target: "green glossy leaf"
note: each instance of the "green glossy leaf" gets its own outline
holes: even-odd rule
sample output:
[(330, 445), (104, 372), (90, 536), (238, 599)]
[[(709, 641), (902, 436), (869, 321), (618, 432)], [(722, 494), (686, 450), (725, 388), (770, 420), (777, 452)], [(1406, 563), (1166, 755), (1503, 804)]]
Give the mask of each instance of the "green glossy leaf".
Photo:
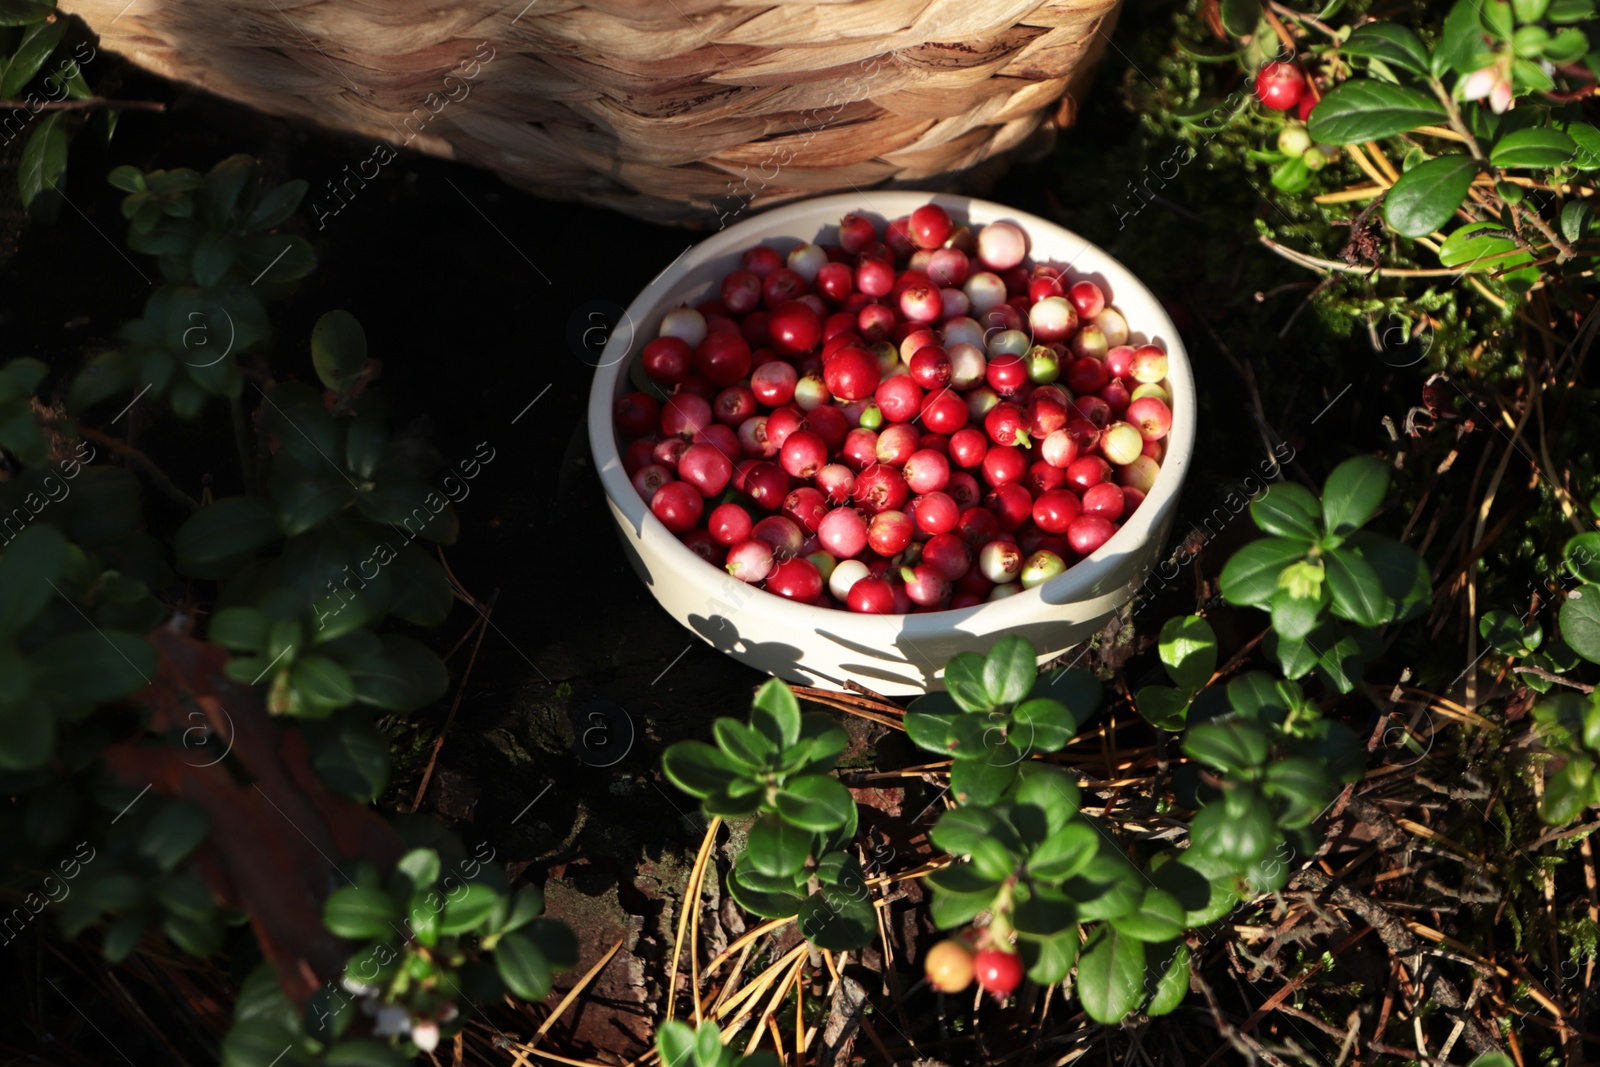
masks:
[(1572, 756), (1555, 772), (1546, 779), (1544, 795), (1540, 802), (1539, 813), (1542, 820), (1550, 825), (1564, 825), (1577, 819), (1591, 803), (1594, 792), (1594, 762), (1587, 756)]
[(358, 701), (389, 711), (412, 711), (438, 700), (448, 688), (449, 679), (442, 663), (433, 652), (416, 640), (392, 634), (382, 634), (380, 652), (346, 664)]
[(1261, 0), (1222, 0), (1220, 10), (1224, 28), (1228, 33), (1236, 37), (1243, 37), (1253, 33), (1262, 16)]
[(1208, 622), (1198, 616), (1190, 615), (1171, 618), (1162, 627), (1159, 637), (1159, 655), (1170, 677), (1181, 688), (1191, 693), (1198, 692), (1209, 680), (1216, 668), (1217, 654), (1216, 636)]
[(309, 183), (301, 179), (291, 179), (261, 198), (248, 214), (244, 222), (245, 229), (262, 230), (271, 229), (286, 221), (300, 204), (309, 188)]
[(787, 684), (778, 679), (772, 679), (763, 685), (754, 698), (750, 721), (750, 725), (760, 732), (778, 748), (784, 749), (794, 746), (800, 736), (801, 717), (798, 704)]
[(48, 60), (65, 33), (68, 23), (68, 19), (59, 17), (53, 20), (38, 21), (28, 26), (4, 67), (4, 73), (0, 80), (0, 98), (11, 100), (31, 81)]
[(1116, 1025), (1144, 1001), (1145, 947), (1142, 942), (1123, 933), (1109, 923), (1101, 923), (1084, 945), (1078, 960), (1077, 993), (1085, 1011), (1093, 1020), (1106, 1025)]
[(758, 871), (773, 876), (792, 875), (801, 870), (815, 847), (816, 835), (813, 831), (795, 826), (776, 814), (766, 814), (756, 821), (749, 831), (744, 857)]
[(478, 929), (495, 909), (501, 898), (497, 891), (485, 883), (475, 882), (457, 886), (447, 894), (445, 910), (439, 925), (439, 932), (443, 935), (458, 934)]
[(1421, 126), (1447, 122), (1446, 111), (1436, 99), (1417, 90), (1365, 79), (1354, 79), (1340, 84), (1325, 95), (1309, 116), (1308, 126), (1312, 137), (1319, 142), (1340, 145), (1374, 140), (1406, 132)]
[(1457, 0), (1444, 21), (1439, 42), (1435, 47), (1430, 66), (1435, 76), (1441, 76), (1449, 71), (1466, 72), (1473, 69), (1476, 55), (1483, 47), (1483, 32), (1478, 13), (1477, 0)]
[(388, 785), (390, 771), (389, 742), (372, 721), (372, 715), (357, 709), (342, 709), (325, 718), (302, 720), (300, 727), (310, 751), (310, 763), (321, 779), (336, 792), (364, 803), (374, 802)]
[(764, 918), (788, 918), (797, 915), (802, 900), (793, 892), (779, 892), (751, 886), (746, 879), (745, 873), (736, 868), (728, 876), (729, 891), (735, 902), (743, 909)]
[(394, 934), (402, 915), (400, 904), (388, 894), (380, 890), (347, 886), (334, 892), (328, 899), (324, 908), (324, 922), (330, 930), (342, 937), (359, 940), (383, 938)]
[(1242, 872), (1267, 854), (1277, 836), (1277, 828), (1270, 808), (1258, 798), (1232, 803), (1229, 796), (1203, 806), (1191, 823), (1191, 847), (1196, 848)]
[(1328, 552), (1324, 557), (1328, 585), (1331, 595), (1334, 613), (1361, 626), (1376, 626), (1387, 620), (1388, 599), (1377, 572), (1359, 555), (1352, 551), (1336, 549)]
[(60, 195), (58, 187), (66, 172), (68, 137), (62, 123), (64, 113), (57, 111), (37, 120), (23, 149), (17, 172), (18, 189), (23, 206), (38, 217), (49, 217)]
[(211, 827), (211, 818), (204, 808), (192, 803), (181, 801), (170, 801), (161, 805), (156, 814), (145, 824), (140, 833), (137, 846), (139, 854), (151, 860), (164, 872), (170, 872), (203, 842)]
[(1558, 612), (1562, 639), (1578, 655), (1591, 662), (1600, 663), (1600, 585), (1586, 585), (1569, 593)]
[(1402, 174), (1384, 199), (1384, 216), (1390, 227), (1405, 237), (1424, 237), (1443, 227), (1461, 206), (1478, 171), (1477, 163), (1467, 155), (1446, 155), (1420, 164)]
[(1326, 601), (1323, 597), (1295, 597), (1287, 589), (1279, 591), (1272, 601), (1271, 608), (1273, 629), (1278, 636), (1289, 640), (1303, 639), (1315, 629)]
[(1509, 0), (1482, 0), (1479, 7), (1480, 23), (1491, 35), (1502, 40), (1509, 39), (1515, 26), (1514, 14)]
[(54, 0), (0, 0), (0, 26), (17, 26), (33, 24), (49, 18), (55, 11)]
[(275, 511), (267, 501), (251, 497), (231, 497), (220, 499), (194, 513), (177, 531), (174, 538), (174, 550), (179, 570), (193, 578), (225, 578), (231, 576), (251, 553), (273, 542), (281, 536)]
[(689, 1025), (677, 1020), (666, 1020), (657, 1028), (656, 1045), (664, 1067), (695, 1067), (695, 1031)]
[(1056, 700), (1063, 704), (1073, 716), (1076, 733), (1091, 718), (1098, 709), (1102, 694), (1102, 685), (1092, 672), (1079, 668), (1056, 668), (1039, 677), (1031, 696)]
[(740, 768), (727, 755), (710, 745), (700, 741), (684, 741), (673, 744), (664, 752), (662, 763), (663, 773), (674, 785), (693, 796), (705, 797), (723, 790), (731, 783), (741, 777)]
[(1309, 826), (1338, 793), (1338, 785), (1322, 761), (1300, 756), (1291, 756), (1279, 760), (1268, 766), (1262, 787), (1263, 795), (1282, 800), (1287, 808), (1279, 818), (1279, 826), (1290, 829)]
[(1592, 206), (1585, 202), (1574, 201), (1563, 206), (1560, 218), (1560, 226), (1563, 236), (1573, 242), (1579, 241), (1586, 236), (1591, 226), (1594, 212)]
[(777, 794), (776, 803), (778, 811), (787, 821), (805, 829), (815, 831), (828, 831), (843, 825), (847, 820), (854, 801), (847, 788), (835, 779), (825, 775), (809, 775), (787, 782)]
[[(1066, 745), (1076, 733), (1076, 720), (1062, 703), (1048, 699), (1030, 699), (1019, 705), (1013, 713), (1008, 736), (1009, 743), (1024, 757), (1037, 752), (1056, 752)], [(998, 752), (994, 758), (1002, 763), (1012, 759)]]
[(1319, 540), (1322, 531), (1320, 505), (1315, 496), (1303, 487), (1287, 482), (1271, 486), (1268, 491), (1250, 503), (1251, 518), (1259, 528), (1268, 534), (1309, 542)]
[(67, 549), (66, 539), (56, 527), (45, 523), (36, 523), (29, 526), (11, 540), (0, 556), (0, 603), (6, 606), (0, 614), (0, 637), (19, 632), (29, 623), (58, 595), (56, 587), (60, 582)]
[(1147, 950), (1147, 963), (1154, 964), (1161, 969), (1152, 984), (1154, 989), (1150, 1002), (1143, 1011), (1147, 1016), (1157, 1017), (1171, 1013), (1180, 1005), (1189, 991), (1190, 979), (1190, 952), (1187, 945), (1180, 941), (1176, 941), (1166, 948), (1160, 949), (1153, 947)]
[(1094, 828), (1082, 820), (1073, 820), (1054, 832), (1032, 852), (1027, 861), (1027, 869), (1033, 877), (1053, 881), (1064, 880), (1084, 872), (1095, 859), (1100, 847), (1100, 836)]
[(986, 839), (1011, 832), (1009, 827), (1003, 827), (1002, 821), (993, 810), (977, 806), (956, 807), (944, 812), (929, 832), (929, 839), (938, 847), (955, 856), (969, 856), (980, 847), (981, 842)]
[(1036, 841), (1058, 830), (1077, 814), (1081, 805), (1081, 793), (1075, 778), (1064, 769), (1036, 761), (1029, 761), (1019, 766), (1019, 782), (1015, 793), (1010, 821), (1020, 830), (1025, 823), (1018, 818), (1029, 806), (1044, 812), (1043, 835), (1027, 839)]
[(579, 947), (574, 931), (565, 923), (552, 918), (537, 918), (521, 929), (523, 934), (540, 950), (554, 971), (567, 971), (578, 965)]
[(1270, 537), (1247, 544), (1229, 559), (1219, 578), (1220, 591), (1230, 603), (1241, 606), (1260, 605), (1272, 599), (1276, 593), (1278, 577), (1284, 568), (1305, 557), (1306, 546), (1302, 543), (1281, 538)]
[(846, 951), (861, 948), (875, 940), (878, 932), (875, 908), (864, 883), (858, 877), (839, 887), (827, 887), (809, 896), (800, 906), (797, 921), (803, 936), (817, 947), (837, 951)]
[(1510, 611), (1494, 610), (1485, 613), (1479, 620), (1479, 634), (1493, 650), (1503, 655), (1520, 655), (1524, 650), (1537, 648), (1542, 639), (1542, 631), (1535, 620), (1532, 627), (1525, 629), (1520, 618)]
[(1325, 530), (1331, 535), (1345, 537), (1366, 523), (1382, 503), (1388, 489), (1390, 474), (1386, 465), (1371, 456), (1356, 456), (1339, 464), (1328, 477), (1323, 489), (1323, 514)]
[(1176, 897), (1185, 908), (1185, 926), (1191, 928), (1214, 922), (1238, 904), (1238, 896), (1234, 889), (1238, 878), (1224, 865), (1210, 860), (1190, 847), (1179, 854), (1179, 858), (1163, 865), (1152, 873), (1152, 882)]
[(1405, 621), (1420, 614), (1431, 601), (1432, 585), (1425, 561), (1416, 551), (1393, 540), (1362, 530), (1351, 537), (1345, 547), (1367, 563), (1378, 576), (1384, 595), (1383, 622)]
[(330, 709), (344, 706), (355, 700), (355, 686), (349, 674), (341, 664), (327, 656), (313, 654), (297, 658), (290, 672), (290, 681), (299, 696), (308, 703), (320, 709)]
[(1582, 171), (1592, 171), (1600, 168), (1600, 129), (1586, 122), (1571, 122), (1565, 128), (1566, 133), (1574, 141), (1575, 149), (1572, 165)]
[(347, 311), (334, 310), (325, 313), (319, 318), (312, 331), (311, 344), (313, 363), (319, 379), (326, 388), (337, 393), (347, 393), (359, 380), (367, 361), (367, 344), (363, 328), (355, 317)]
[(221, 1053), (222, 1067), (297, 1067), (308, 1062), (300, 1043), (299, 1034), (282, 1023), (259, 1018), (237, 1022), (230, 1030), (223, 1042)]
[(1260, 727), (1246, 720), (1221, 720), (1191, 727), (1184, 741), (1184, 749), (1189, 756), (1229, 776), (1246, 775), (1265, 764), (1270, 750), (1268, 737)]
[(1013, 704), (1024, 699), (1030, 692), (1037, 677), (1036, 654), (1031, 644), (1021, 636), (1005, 636), (993, 646), (985, 660), (983, 679), (990, 701), (995, 705)]
[(1459, 227), (1453, 230), (1441, 246), (1439, 257), (1445, 267), (1496, 271), (1525, 262), (1531, 262), (1531, 257), (1521, 251), (1506, 229), (1493, 222), (1478, 222)]
[(1048, 986), (1065, 980), (1076, 958), (1079, 945), (1076, 929), (1048, 937), (1023, 937), (1017, 946), (1027, 968), (1027, 978), (1041, 985)]
[(948, 757), (952, 741), (952, 727), (957, 717), (965, 712), (921, 713), (908, 709), (904, 721), (907, 737), (921, 749)]
[(128, 696), (149, 684), (155, 677), (157, 662), (155, 650), (142, 636), (121, 631), (89, 629), (57, 638), (36, 651), (30, 658), (34, 689), (45, 698), (63, 704), (102, 704)]
[(332, 1046), (323, 1059), (323, 1067), (406, 1067), (408, 1059), (388, 1045), (370, 1040), (341, 1041)]
[(1578, 27), (1566, 27), (1553, 34), (1543, 48), (1543, 58), (1558, 67), (1581, 61), (1590, 48), (1587, 36)]
[(966, 712), (985, 712), (990, 710), (994, 705), (989, 695), (984, 676), (986, 665), (984, 658), (976, 653), (964, 652), (951, 659), (947, 665), (943, 681), (950, 696)]
[(718, 746), (725, 754), (754, 771), (765, 767), (769, 759), (777, 754), (778, 749), (766, 736), (754, 729), (729, 718), (720, 718), (713, 723), (713, 734)]
[(1511, 132), (1494, 144), (1489, 153), (1490, 161), (1503, 169), (1523, 169), (1556, 167), (1565, 163), (1576, 153), (1577, 145), (1573, 138), (1552, 127), (1534, 126)]
[(1151, 885), (1146, 887), (1142, 899), (1134, 910), (1112, 921), (1119, 933), (1147, 943), (1156, 943), (1175, 939), (1183, 935), (1185, 910), (1175, 895)]
[(1169, 732), (1177, 732), (1183, 729), (1191, 699), (1190, 695), (1171, 686), (1152, 685), (1141, 688), (1135, 695), (1135, 704), (1140, 715), (1153, 725)]
[(530, 1002), (540, 1001), (549, 993), (552, 974), (550, 963), (536, 945), (519, 931), (502, 935), (494, 949), (494, 960), (496, 971), (505, 984), (517, 997)]
[(953, 794), (961, 804), (991, 804), (997, 802), (1016, 778), (1017, 768), (1015, 763), (1002, 761), (992, 762), (986, 758), (957, 760), (951, 768), (950, 787)]
[(1344, 55), (1378, 59), (1389, 65), (1424, 75), (1428, 73), (1429, 56), (1426, 48), (1414, 32), (1406, 26), (1395, 22), (1377, 21), (1359, 26), (1339, 49)]

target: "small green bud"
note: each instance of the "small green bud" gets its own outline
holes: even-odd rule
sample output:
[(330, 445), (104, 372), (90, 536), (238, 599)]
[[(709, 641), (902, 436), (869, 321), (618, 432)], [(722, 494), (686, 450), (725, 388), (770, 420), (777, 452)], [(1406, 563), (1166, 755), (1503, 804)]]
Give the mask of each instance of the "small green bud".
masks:
[(1299, 122), (1289, 122), (1279, 134), (1277, 140), (1278, 149), (1286, 155), (1296, 159), (1302, 157), (1313, 144), (1307, 128)]

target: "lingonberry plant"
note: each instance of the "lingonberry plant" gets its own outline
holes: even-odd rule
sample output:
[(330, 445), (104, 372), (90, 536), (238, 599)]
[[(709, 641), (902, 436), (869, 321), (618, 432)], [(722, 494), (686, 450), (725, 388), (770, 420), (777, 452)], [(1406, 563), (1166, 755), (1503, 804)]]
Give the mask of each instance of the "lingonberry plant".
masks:
[(1585, 697), (1568, 691), (1548, 696), (1533, 708), (1533, 715), (1554, 768), (1544, 779), (1544, 791), (1539, 808), (1540, 817), (1552, 825), (1564, 825), (1577, 819), (1587, 808), (1600, 804), (1600, 774), (1596, 773), (1600, 755), (1600, 702), (1592, 693)]
[[(552, 973), (576, 962), (571, 932), (544, 918), (538, 889), (511, 890), (500, 870), (424, 819), (393, 828), (366, 806), (389, 787), (389, 746), (374, 713), (406, 714), (435, 702), (448, 686), (442, 662), (421, 641), (378, 630), (390, 618), (428, 627), (443, 622), (455, 594), (440, 563), (419, 544), (454, 542), (457, 522), (418, 443), (391, 440), (360, 323), (336, 311), (317, 322), (310, 344), (320, 390), (275, 378), (266, 360), (270, 334), (262, 302), (287, 295), (314, 263), (304, 239), (272, 231), (298, 206), (305, 182), (262, 190), (255, 161), (235, 156), (206, 173), (115, 171), (134, 250), (157, 255), (167, 280), (122, 334), (125, 344), (51, 389), (45, 365), (21, 359), (0, 367), (0, 445), (10, 469), (0, 491), (5, 531), (0, 578), (0, 791), (14, 800), (13, 863), (47, 868), (65, 841), (82, 839), (89, 855), (57, 919), (69, 939), (97, 929), (105, 958), (121, 962), (155, 931), (190, 955), (264, 961), (246, 985), (223, 1051), (226, 1065), (399, 1063), (461, 1030), (461, 1000), (545, 996)], [(242, 494), (197, 503), (149, 457), (92, 426), (101, 402), (126, 410), (131, 395), (164, 399), (174, 415), (192, 419), (213, 396), (233, 406)], [(129, 468), (94, 462), (102, 448), (129, 458), (188, 515), (166, 542), (147, 531), (139, 481)], [(246, 381), (261, 397), (253, 412), (244, 407)]]
[(35, 218), (54, 221), (64, 199), (59, 185), (65, 180), (69, 142), (84, 124), (72, 112), (80, 112), (107, 138), (113, 134), (121, 102), (96, 100), (82, 69), (98, 55), (80, 21), (57, 11), (55, 0), (13, 0), (0, 6), (0, 99), (7, 103), (2, 135), (6, 144), (21, 134), (25, 140), (17, 167), (17, 189), (22, 205)]
[(944, 671), (945, 690), (920, 697), (907, 708), (905, 723), (908, 739), (923, 749), (953, 759), (950, 788), (958, 800), (980, 804), (997, 802), (1016, 779), (1022, 762), (1034, 755), (1060, 751), (1100, 703), (1100, 682), (1086, 671), (1065, 669), (1038, 675), (1036, 652), (1024, 638), (1013, 636), (1000, 639), (986, 656), (966, 652), (952, 659)]
[(1211, 626), (1200, 616), (1179, 616), (1168, 620), (1159, 632), (1158, 651), (1163, 667), (1175, 686), (1149, 685), (1138, 690), (1135, 701), (1138, 712), (1157, 727), (1174, 732), (1181, 729), (1191, 704), (1210, 681), (1217, 665), (1217, 641)]
[(727, 717), (717, 719), (711, 728), (716, 744), (688, 740), (672, 745), (663, 756), (663, 771), (675, 785), (701, 800), (702, 811), (715, 818), (755, 816), (735, 870), (728, 877), (729, 892), (744, 909), (770, 919), (798, 915), (805, 936), (820, 947), (846, 950), (864, 945), (876, 932), (876, 922), (859, 861), (847, 851), (857, 829), (858, 815), (852, 794), (830, 772), (848, 745), (848, 734), (825, 713), (801, 713), (794, 694), (784, 682), (774, 679), (757, 692), (747, 724)]
[(656, 1047), (664, 1067), (779, 1067), (779, 1061), (771, 1054), (764, 1051), (742, 1056), (723, 1043), (722, 1033), (714, 1023), (707, 1021), (694, 1028), (675, 1020), (669, 1020), (660, 1027), (656, 1036)]
[[(1174, 1010), (1187, 991), (1188, 949), (1181, 938), (1188, 929), (1214, 921), (1243, 899), (1281, 888), (1289, 878), (1291, 858), (1315, 851), (1308, 829), (1344, 783), (1359, 776), (1361, 765), (1356, 738), (1345, 726), (1324, 719), (1297, 683), (1251, 672), (1189, 698), (1202, 721), (1189, 726), (1183, 745), (1191, 759), (1179, 784), (1180, 803), (1198, 810), (1191, 823), (1188, 848), (1157, 852), (1142, 869), (1133, 863), (1108, 824), (1081, 813), (1079, 787), (1065, 770), (1034, 760), (1019, 763), (996, 800), (981, 804), (968, 797), (941, 817), (929, 836), (934, 844), (962, 860), (926, 876), (935, 891), (930, 914), (940, 929), (957, 929), (984, 915), (988, 921), (929, 957), (929, 978), (944, 991), (959, 991), (975, 976), (982, 987), (1004, 1000), (1018, 980), (1001, 958), (1017, 952), (1030, 979), (1047, 984), (1062, 981), (1076, 964), (1076, 990), (1086, 1012), (1097, 1021), (1115, 1024), (1137, 1009), (1154, 1016)], [(1187, 633), (1189, 642), (1214, 654), (1214, 640), (1199, 619), (1168, 630)], [(1180, 678), (1210, 677), (1202, 652), (1181, 657)], [(1089, 931), (1080, 948), (1079, 926)], [(981, 950), (968, 960), (968, 944)]]
[[(431, 1053), (460, 1016), (460, 996), (474, 1000), (494, 996), (500, 987), (525, 1000), (539, 1001), (549, 994), (552, 972), (576, 965), (577, 945), (571, 930), (561, 923), (542, 917), (543, 893), (528, 885), (511, 894), (499, 869), (475, 864), (470, 877), (446, 870), (439, 848), (419, 848), (403, 854), (386, 881), (371, 861), (354, 863), (347, 876), (350, 883), (327, 898), (323, 916), (329, 931), (359, 944), (337, 982), (329, 981), (309, 1001), (303, 1020), (265, 965), (248, 979), (235, 1010), (236, 1023), (224, 1047), (224, 1064), (256, 1064), (263, 1054), (284, 1056), (282, 1062), (308, 1063), (337, 1049), (325, 1062), (386, 1064), (403, 1062), (398, 1053)], [(341, 1041), (358, 1021), (369, 1020), (373, 1038), (392, 1039), (397, 1048), (372, 1038)], [(456, 868), (463, 860), (447, 845)]]
[(1250, 504), (1250, 514), (1256, 525), (1270, 536), (1244, 547), (1227, 562), (1218, 581), (1224, 597), (1233, 604), (1270, 611), (1272, 627), (1265, 644), (1289, 679), (1301, 678), (1314, 670), (1340, 692), (1351, 692), (1377, 647), (1376, 627), (1412, 617), (1426, 605), (1431, 586), (1425, 565), (1416, 550), (1363, 529), (1381, 506), (1389, 486), (1389, 468), (1372, 457), (1355, 457), (1336, 466), (1324, 484), (1321, 499), (1298, 485), (1282, 483)]
[(1546, 641), (1543, 628), (1535, 618), (1527, 622), (1512, 612), (1501, 609), (1484, 613), (1479, 622), (1479, 633), (1490, 649), (1501, 657), (1512, 672), (1520, 676), (1522, 682), (1537, 693), (1547, 693), (1557, 682), (1557, 676), (1572, 670), (1579, 664), (1580, 658), (1566, 642), (1558, 638)]
[[(1586, 241), (1593, 215), (1587, 173), (1600, 168), (1600, 131), (1586, 121), (1579, 102), (1594, 82), (1600, 59), (1591, 42), (1597, 24), (1593, 0), (1457, 0), (1432, 43), (1401, 22), (1373, 18), (1341, 31), (1333, 42), (1311, 44), (1293, 63), (1273, 61), (1258, 69), (1257, 85), (1269, 107), (1277, 107), (1290, 70), (1307, 94), (1296, 118), (1288, 118), (1277, 136), (1273, 184), (1289, 194), (1306, 191), (1340, 145), (1374, 178), (1367, 198), (1382, 201), (1382, 218), (1396, 235), (1421, 241), (1444, 267), (1472, 273), (1523, 294), (1542, 280), (1581, 279), (1593, 255)], [(1368, 160), (1388, 147), (1402, 162), (1397, 174)], [(1323, 69), (1324, 92), (1306, 85), (1306, 71)]]

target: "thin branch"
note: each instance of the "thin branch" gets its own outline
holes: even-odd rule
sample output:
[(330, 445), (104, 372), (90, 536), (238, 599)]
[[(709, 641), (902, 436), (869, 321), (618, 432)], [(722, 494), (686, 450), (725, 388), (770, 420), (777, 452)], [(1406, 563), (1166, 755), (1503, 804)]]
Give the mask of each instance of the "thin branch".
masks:
[(1458, 277), (1467, 272), (1460, 270), (1442, 269), (1376, 268), (1351, 265), (1310, 255), (1277, 243), (1262, 235), (1259, 240), (1270, 249), (1284, 258), (1308, 268), (1382, 277)]
[(1596, 686), (1575, 681), (1541, 668), (1529, 666), (1512, 667), (1512, 673), (1533, 675), (1551, 682), (1570, 687), (1585, 693), (1594, 693)]
[(108, 98), (91, 97), (83, 99), (46, 102), (36, 107), (28, 102), (21, 100), (0, 100), (0, 109), (12, 110), (19, 109), (26, 109), (33, 112), (44, 111), (123, 110), (135, 110), (161, 112), (166, 111), (166, 103), (154, 101), (112, 99)]
[(146, 454), (121, 440), (94, 429), (79, 425), (73, 428), (78, 436), (103, 446), (137, 466), (161, 492), (190, 511), (199, 510), (200, 504), (186, 493)]

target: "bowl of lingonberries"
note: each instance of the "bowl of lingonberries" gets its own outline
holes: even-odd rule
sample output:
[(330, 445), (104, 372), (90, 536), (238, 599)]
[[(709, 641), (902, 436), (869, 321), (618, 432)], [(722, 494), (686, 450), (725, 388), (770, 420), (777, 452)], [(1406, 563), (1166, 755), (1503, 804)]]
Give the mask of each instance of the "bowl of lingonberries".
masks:
[(937, 689), (943, 664), (962, 651), (982, 652), (1007, 633), (1024, 636), (1048, 659), (1087, 639), (1134, 594), (1164, 549), (1193, 447), (1197, 405), (1185, 348), (1161, 303), (1129, 270), (1096, 246), (1051, 222), (995, 203), (955, 196), (878, 191), (808, 200), (758, 214), (706, 239), (676, 260), (634, 300), (601, 356), (587, 418), (597, 468), (628, 557), (664, 609), (712, 646), (762, 671), (803, 684), (840, 688), (849, 680), (890, 696)]

